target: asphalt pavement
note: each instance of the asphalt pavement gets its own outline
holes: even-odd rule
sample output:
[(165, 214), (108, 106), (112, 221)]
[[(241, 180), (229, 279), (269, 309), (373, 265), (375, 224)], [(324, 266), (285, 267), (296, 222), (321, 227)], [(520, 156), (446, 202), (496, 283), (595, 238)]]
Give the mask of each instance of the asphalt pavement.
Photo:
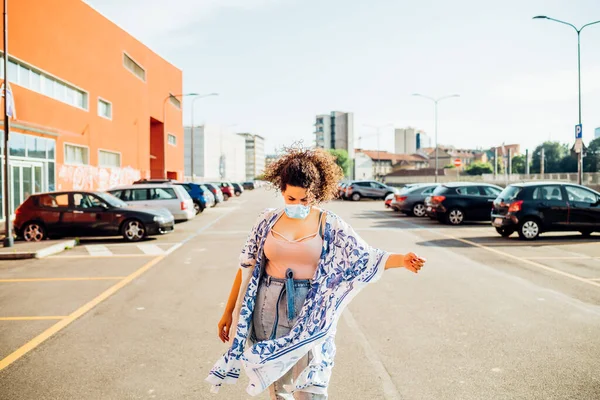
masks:
[[(533, 243), (501, 238), (488, 224), (472, 224), (457, 228), (408, 217), (384, 209), (381, 201), (344, 202), (336, 201), (325, 206), (345, 218), (370, 244), (394, 252), (416, 252), (429, 260), (418, 276), (403, 270), (387, 270), (380, 281), (366, 288), (350, 305), (339, 321), (336, 360), (330, 390), (330, 399), (463, 399), (600, 399), (600, 235), (585, 240), (577, 235), (548, 235)], [(76, 248), (42, 260), (0, 261), (0, 400), (43, 399), (247, 399), (244, 377), (237, 385), (224, 387), (218, 395), (211, 394), (204, 378), (225, 347), (216, 337), (216, 324), (222, 312), (237, 266), (238, 253), (256, 216), (264, 207), (281, 205), (275, 193), (260, 188), (207, 211), (192, 221), (177, 225), (175, 233), (139, 244), (126, 244), (117, 239), (87, 240)]]

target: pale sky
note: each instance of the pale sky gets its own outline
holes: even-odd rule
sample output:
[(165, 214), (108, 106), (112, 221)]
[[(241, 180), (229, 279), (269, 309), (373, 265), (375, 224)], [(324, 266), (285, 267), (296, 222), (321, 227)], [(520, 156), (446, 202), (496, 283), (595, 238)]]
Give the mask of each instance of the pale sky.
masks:
[[(377, 144), (373, 129), (363, 126), (393, 124), (397, 127), (415, 126), (434, 136), (433, 103), (410, 95), (416, 92), (435, 97), (456, 93), (462, 97), (441, 102), (439, 109), (439, 143), (471, 148), (518, 142), (530, 149), (547, 139), (572, 142), (578, 117), (577, 94), (577, 35), (571, 27), (545, 20), (531, 20), (534, 15), (545, 15), (570, 22), (577, 26), (600, 19), (600, 0), (506, 0), (499, 2), (468, 0), (186, 0), (87, 0), (94, 7), (183, 71), (185, 91), (205, 93), (217, 92), (221, 95), (196, 102), (195, 121), (234, 126), (233, 130), (257, 133), (267, 138), (267, 152), (301, 139), (308, 145), (313, 141), (314, 115), (334, 110), (355, 112), (355, 136), (364, 136), (360, 147), (375, 149)], [(589, 142), (600, 122), (600, 24), (587, 27), (581, 34), (583, 128), (585, 141)], [(382, 129), (381, 150), (393, 150), (393, 128)], [(184, 124), (190, 124), (191, 112), (189, 101), (184, 106)]]

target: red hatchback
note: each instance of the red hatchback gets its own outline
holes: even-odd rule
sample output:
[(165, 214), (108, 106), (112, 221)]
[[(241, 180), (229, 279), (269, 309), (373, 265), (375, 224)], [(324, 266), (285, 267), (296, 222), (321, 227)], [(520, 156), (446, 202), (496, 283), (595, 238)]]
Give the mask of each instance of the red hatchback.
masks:
[(117, 236), (121, 235), (128, 241), (135, 242), (143, 239), (151, 235), (158, 235), (174, 231), (174, 218), (167, 210), (137, 210), (129, 207), (126, 203), (107, 193), (97, 192), (75, 191), (37, 194), (31, 196), (15, 211), (14, 230), (17, 236), (27, 241), (41, 241), (49, 237), (108, 236)]

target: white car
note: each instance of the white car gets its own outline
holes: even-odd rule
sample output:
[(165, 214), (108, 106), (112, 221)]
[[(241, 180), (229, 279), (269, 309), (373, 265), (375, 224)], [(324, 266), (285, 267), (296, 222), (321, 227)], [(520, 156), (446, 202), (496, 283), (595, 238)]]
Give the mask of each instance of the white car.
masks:
[(157, 209), (162, 208), (166, 209), (172, 214), (176, 221), (183, 221), (192, 219), (196, 215), (193, 200), (184, 188), (178, 185), (174, 185), (161, 183), (150, 183), (146, 184), (138, 184), (119, 187), (107, 191), (133, 207), (144, 209)]

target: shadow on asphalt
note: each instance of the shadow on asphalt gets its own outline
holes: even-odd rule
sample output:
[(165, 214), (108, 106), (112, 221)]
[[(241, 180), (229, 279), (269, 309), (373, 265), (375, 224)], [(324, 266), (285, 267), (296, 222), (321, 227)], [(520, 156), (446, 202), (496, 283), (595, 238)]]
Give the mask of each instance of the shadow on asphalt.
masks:
[(358, 212), (353, 215), (354, 218), (367, 219), (375, 221), (373, 228), (417, 229), (446, 229), (469, 228), (473, 228), (490, 227), (490, 222), (467, 222), (457, 227), (441, 223), (437, 220), (433, 220), (427, 217), (420, 218), (411, 216), (390, 210), (382, 210), (380, 211), (366, 211)]
[[(596, 235), (589, 238), (585, 238), (580, 235), (564, 235), (556, 236), (541, 237), (534, 241), (528, 241), (519, 239), (517, 235), (507, 238), (489, 236), (473, 237), (458, 238), (484, 246), (489, 247), (503, 247), (516, 246), (539, 247), (555, 246), (577, 244), (596, 243), (600, 243), (600, 236)], [(419, 242), (417, 245), (433, 247), (456, 248), (468, 248), (477, 246), (454, 239), (438, 239)]]
[(82, 245), (105, 244), (120, 244), (124, 243), (129, 244), (136, 244), (153, 242), (157, 240), (157, 237), (148, 237), (138, 242), (127, 242), (124, 238), (119, 236), (113, 237), (89, 237), (79, 238), (79, 243)]

